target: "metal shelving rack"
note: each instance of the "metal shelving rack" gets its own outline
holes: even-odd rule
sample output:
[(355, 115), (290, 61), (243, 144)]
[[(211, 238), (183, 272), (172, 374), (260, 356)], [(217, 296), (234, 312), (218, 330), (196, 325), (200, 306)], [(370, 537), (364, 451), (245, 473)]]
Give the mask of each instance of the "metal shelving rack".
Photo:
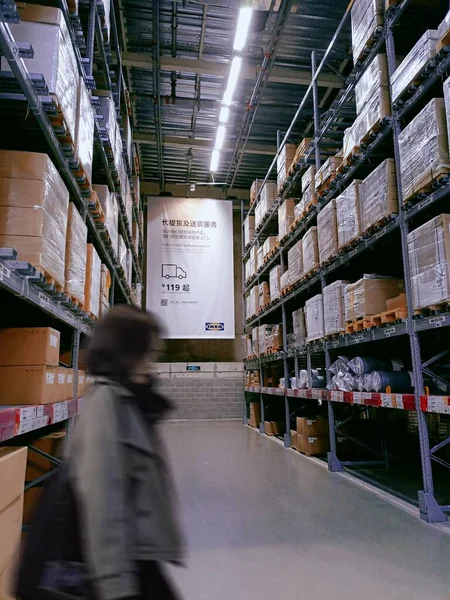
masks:
[[(61, 175), (69, 191), (71, 200), (75, 203), (88, 227), (88, 234), (102, 261), (110, 270), (112, 281), (110, 292), (110, 303), (123, 302), (132, 303), (131, 291), (117, 257), (105, 242), (103, 225), (95, 221), (84, 190), (79, 184), (71, 169), (70, 160), (66, 155), (49, 117), (56, 108), (42, 77), (30, 76), (21, 58), (33, 58), (33, 48), (28, 44), (16, 44), (7, 23), (19, 21), (15, 2), (4, 1), (0, 6), (0, 53), (4, 55), (11, 67), (14, 93), (0, 93), (0, 98), (16, 103), (25, 103), (28, 111), (32, 113), (48, 152)], [(55, 423), (65, 421), (69, 430), (72, 417), (82, 410), (83, 399), (78, 397), (77, 382), (78, 360), (81, 335), (90, 335), (92, 323), (86, 314), (75, 309), (63, 294), (56, 291), (34, 267), (17, 259), (14, 249), (0, 249), (0, 287), (18, 298), (39, 309), (51, 319), (55, 319), (72, 330), (72, 366), (75, 371), (73, 400), (60, 402), (49, 405), (11, 408), (5, 407), (0, 410), (0, 442)], [(121, 62), (121, 52), (114, 12), (114, 4), (111, 2), (111, 46), (103, 38), (101, 24), (101, 3), (94, 0), (89, 0), (83, 4), (88, 16), (85, 24), (78, 16), (70, 15), (66, 0), (58, 0), (58, 7), (62, 10), (73, 44), (79, 72), (89, 89), (95, 89), (94, 62), (98, 64), (103, 74), (107, 89), (113, 93), (118, 115), (127, 104)], [(140, 236), (139, 253), (133, 246), (131, 227), (126, 215), (122, 191), (112, 164), (108, 159), (105, 137), (97, 120), (95, 126), (94, 147), (98, 161), (93, 177), (101, 178), (117, 196), (120, 208), (119, 229), (133, 257), (133, 277), (135, 282), (142, 284), (143, 233), (139, 221), (140, 201), (132, 185), (133, 166), (126, 160), (127, 174), (132, 192), (134, 218), (138, 225)]]
[[(420, 333), (450, 325), (450, 312), (414, 320), (407, 243), (410, 220), (426, 210), (436, 208), (442, 200), (450, 197), (450, 184), (441, 186), (412, 206), (404, 206), (400, 179), (398, 139), (402, 121), (432, 87), (450, 68), (450, 54), (444, 50), (436, 58), (428, 74), (402, 105), (393, 107), (392, 116), (354, 159), (351, 165), (339, 174), (330, 191), (322, 197), (295, 231), (291, 233), (269, 261), (244, 287), (244, 296), (277, 264), (281, 265), (282, 273), (286, 270), (285, 263), (287, 252), (315, 220), (319, 211), (349, 184), (360, 167), (366, 165), (373, 154), (387, 138), (392, 138), (396, 168), (400, 213), (377, 232), (363, 238), (356, 247), (338, 257), (278, 302), (244, 324), (247, 329), (268, 322), (268, 317), (277, 314), (277, 323), (283, 323), (284, 348), (287, 349), (287, 304), (314, 286), (322, 289), (335, 270), (345, 265), (350, 265), (370, 248), (391, 236), (400, 236), (408, 314), (408, 318), (397, 324), (344, 336), (334, 340), (321, 341), (293, 350), (262, 358), (246, 361), (247, 370), (259, 370), (261, 387), (245, 388), (246, 394), (259, 395), (262, 413), (260, 431), (264, 433), (264, 397), (269, 396), (280, 396), (285, 398), (286, 433), (284, 437), (285, 446), (290, 448), (290, 398), (303, 398), (327, 402), (330, 428), (330, 451), (328, 455), (329, 471), (342, 471), (345, 467), (356, 466), (356, 462), (343, 462), (337, 457), (336, 434), (341, 424), (336, 422), (335, 403), (357, 406), (366, 411), (368, 407), (381, 408), (394, 408), (417, 412), (423, 487), (419, 494), (420, 517), (429, 522), (446, 522), (450, 506), (440, 506), (435, 499), (432, 466), (432, 460), (450, 468), (450, 464), (435, 454), (450, 442), (449, 437), (431, 448), (427, 424), (427, 413), (450, 414), (450, 397), (428, 395), (424, 386), (422, 370), (432, 361), (422, 362)], [(307, 362), (309, 378), (311, 374), (311, 358), (320, 354), (327, 368), (331, 362), (330, 354), (333, 350), (376, 342), (402, 336), (409, 339), (415, 394), (388, 394), (337, 392), (320, 389), (295, 390), (263, 387), (263, 366), (282, 363), (287, 387), (289, 383), (288, 360), (294, 359), (296, 376), (300, 357)], [(264, 220), (253, 242), (244, 250), (243, 261), (247, 261), (252, 245), (261, 245), (267, 237), (277, 215), (279, 207), (309, 165), (321, 166), (321, 147), (329, 131), (339, 129), (338, 118), (345, 105), (352, 97), (356, 85), (376, 55), (384, 47), (387, 55), (389, 82), (396, 67), (396, 56), (394, 42), (394, 29), (412, 2), (408, 0), (391, 1), (386, 12), (384, 27), (378, 29), (364, 60), (355, 66), (329, 110), (325, 122), (320, 120), (317, 86), (317, 79), (348, 20), (354, 0), (349, 5), (331, 42), (318, 67), (314, 52), (311, 61), (312, 80), (282, 141), (263, 182), (268, 181), (281, 149), (289, 140), (296, 122), (307, 103), (312, 98), (314, 113), (314, 138), (304, 158), (297, 163), (295, 171), (286, 181), (276, 204)], [(253, 214), (258, 199), (247, 214)]]

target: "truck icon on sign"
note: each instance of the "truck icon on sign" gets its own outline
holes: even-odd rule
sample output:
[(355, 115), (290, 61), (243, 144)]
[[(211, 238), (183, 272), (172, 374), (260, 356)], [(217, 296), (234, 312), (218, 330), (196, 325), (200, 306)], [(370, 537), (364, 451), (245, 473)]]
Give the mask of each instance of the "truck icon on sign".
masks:
[(161, 272), (163, 278), (167, 279), (176, 278), (181, 280), (187, 278), (187, 273), (180, 267), (175, 264), (163, 264)]

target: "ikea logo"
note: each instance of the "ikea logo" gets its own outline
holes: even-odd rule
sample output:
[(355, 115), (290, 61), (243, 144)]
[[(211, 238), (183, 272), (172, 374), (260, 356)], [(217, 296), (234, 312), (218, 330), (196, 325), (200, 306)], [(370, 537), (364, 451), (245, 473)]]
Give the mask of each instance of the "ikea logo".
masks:
[(205, 330), (208, 331), (224, 331), (224, 323), (206, 323), (205, 326)]

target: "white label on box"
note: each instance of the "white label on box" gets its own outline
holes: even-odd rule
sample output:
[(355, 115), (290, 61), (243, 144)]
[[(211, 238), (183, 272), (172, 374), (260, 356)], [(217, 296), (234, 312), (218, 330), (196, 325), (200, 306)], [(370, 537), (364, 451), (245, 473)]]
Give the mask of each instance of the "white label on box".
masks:
[(315, 422), (315, 420), (307, 420), (307, 425), (310, 426), (314, 424)]
[(331, 391), (330, 394), (330, 400), (334, 402), (344, 402), (344, 393), (341, 391)]
[(321, 400), (322, 398), (322, 391), (324, 390), (316, 389), (312, 389), (312, 399)]
[(58, 373), (58, 384), (63, 385), (65, 384), (66, 377), (64, 373)]
[(0, 281), (2, 281), (6, 278), (10, 278), (10, 270), (6, 267), (2, 265), (0, 265)]
[(318, 438), (316, 437), (309, 437), (308, 440), (309, 443), (314, 443), (316, 442)]
[(46, 375), (46, 383), (50, 385), (54, 384), (55, 380), (55, 373), (49, 372), (47, 372)]
[(83, 375), (79, 375), (78, 381), (80, 385), (83, 385), (84, 383), (85, 376)]
[(39, 429), (48, 425), (49, 417), (47, 416), (43, 416), (38, 418), (28, 420), (21, 422), (18, 428), (16, 435), (21, 435), (30, 431), (34, 430)]
[(67, 374), (67, 384), (71, 384), (73, 381), (73, 375), (71, 374)]
[(66, 401), (62, 401), (64, 402), (59, 402), (53, 405), (53, 423), (54, 423), (65, 420), (68, 418), (68, 402)]
[(43, 417), (44, 415), (44, 406), (37, 406), (36, 409), (36, 417), (39, 418)]
[(58, 343), (58, 339), (56, 335), (50, 334), (50, 346), (56, 348)]
[(36, 407), (25, 407), (20, 409), (19, 418), (20, 422), (26, 421), (27, 420), (34, 419), (38, 416), (37, 415)]

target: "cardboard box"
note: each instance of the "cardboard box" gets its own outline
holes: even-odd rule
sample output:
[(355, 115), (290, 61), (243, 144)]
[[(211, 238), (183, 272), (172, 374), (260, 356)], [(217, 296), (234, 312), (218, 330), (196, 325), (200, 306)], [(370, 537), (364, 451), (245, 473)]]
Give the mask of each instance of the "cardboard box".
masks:
[(261, 407), (259, 402), (253, 402), (249, 404), (250, 411), (249, 424), (249, 425), (253, 427), (259, 427), (261, 420)]
[(115, 194), (111, 194), (107, 185), (93, 185), (93, 190), (96, 192), (104, 213), (105, 219), (105, 225), (111, 240), (111, 242), (115, 256), (118, 256), (118, 246), (119, 240), (118, 235), (118, 224), (119, 208)]
[(317, 219), (318, 247), (320, 264), (323, 264), (338, 254), (338, 232), (337, 221), (336, 202), (333, 198), (318, 214)]
[(394, 310), (400, 308), (407, 308), (406, 294), (402, 293), (395, 297), (387, 300), (386, 303), (386, 310)]
[(78, 398), (84, 397), (87, 391), (87, 380), (85, 371), (79, 369), (78, 372), (78, 383), (77, 394)]
[(386, 302), (391, 298), (398, 296), (403, 290), (403, 284), (402, 280), (383, 278), (364, 277), (355, 283), (345, 286), (344, 297), (345, 319), (348, 322), (365, 316), (378, 314), (386, 311)]
[(263, 282), (258, 285), (259, 294), (259, 308), (263, 308), (268, 304), (269, 304), (271, 300), (269, 283), (267, 282)]
[(75, 373), (74, 369), (70, 368), (66, 368), (66, 396), (68, 400), (70, 400), (74, 398), (74, 373)]
[(298, 450), (302, 453), (308, 456), (322, 455), (327, 453), (329, 450), (329, 436), (310, 436), (298, 434), (297, 436)]
[(18, 562), (20, 554), (21, 553), (17, 552), (10, 561), (2, 573), (0, 573), (0, 600), (15, 600), (11, 594), (14, 584), (14, 579), (16, 575), (17, 562)]
[(84, 307), (85, 303), (86, 256), (87, 252), (87, 227), (74, 204), (70, 202), (69, 207), (66, 244), (65, 279), (65, 291)]
[(307, 341), (308, 343), (324, 337), (325, 333), (324, 314), (322, 293), (306, 301), (305, 308), (305, 317), (307, 337)]
[(101, 292), (102, 274), (102, 264), (99, 256), (93, 245), (94, 244), (87, 244), (86, 261), (85, 294), (85, 311), (92, 314), (94, 317), (99, 318)]
[(64, 367), (58, 367), (57, 372), (57, 376), (56, 380), (57, 388), (56, 397), (57, 401), (63, 401), (68, 399), (67, 373), (67, 369)]
[(318, 417), (313, 419), (306, 417), (297, 417), (296, 424), (297, 422), (297, 433), (304, 436), (313, 437), (319, 436), (328, 435), (329, 431), (329, 427), (328, 420)]
[(283, 434), (285, 430), (285, 426), (283, 422), (273, 422), (265, 421), (264, 424), (264, 428), (266, 435), (273, 436), (277, 435), (281, 435)]
[(297, 435), (298, 437), (297, 431), (293, 430), (290, 431), (291, 441), (291, 447), (297, 450), (298, 448), (298, 442)]
[(42, 327), (43, 328), (12, 328), (0, 329), (0, 366), (39, 365), (58, 366), (59, 361), (60, 341), (60, 332), (54, 329)]
[(101, 266), (101, 280), (100, 287), (101, 301), (105, 301), (109, 302), (109, 296), (111, 284), (111, 276), (109, 270), (103, 263)]
[(89, 185), (92, 181), (92, 170), (93, 164), (94, 140), (95, 114), (91, 104), (91, 96), (90, 92), (87, 88), (82, 77), (80, 77), (78, 84), (76, 119), (75, 132), (75, 153), (86, 178), (85, 183)]
[(10, 366), (6, 367), (0, 367), (0, 405), (35, 405), (52, 403), (58, 400), (57, 368), (44, 366)]

